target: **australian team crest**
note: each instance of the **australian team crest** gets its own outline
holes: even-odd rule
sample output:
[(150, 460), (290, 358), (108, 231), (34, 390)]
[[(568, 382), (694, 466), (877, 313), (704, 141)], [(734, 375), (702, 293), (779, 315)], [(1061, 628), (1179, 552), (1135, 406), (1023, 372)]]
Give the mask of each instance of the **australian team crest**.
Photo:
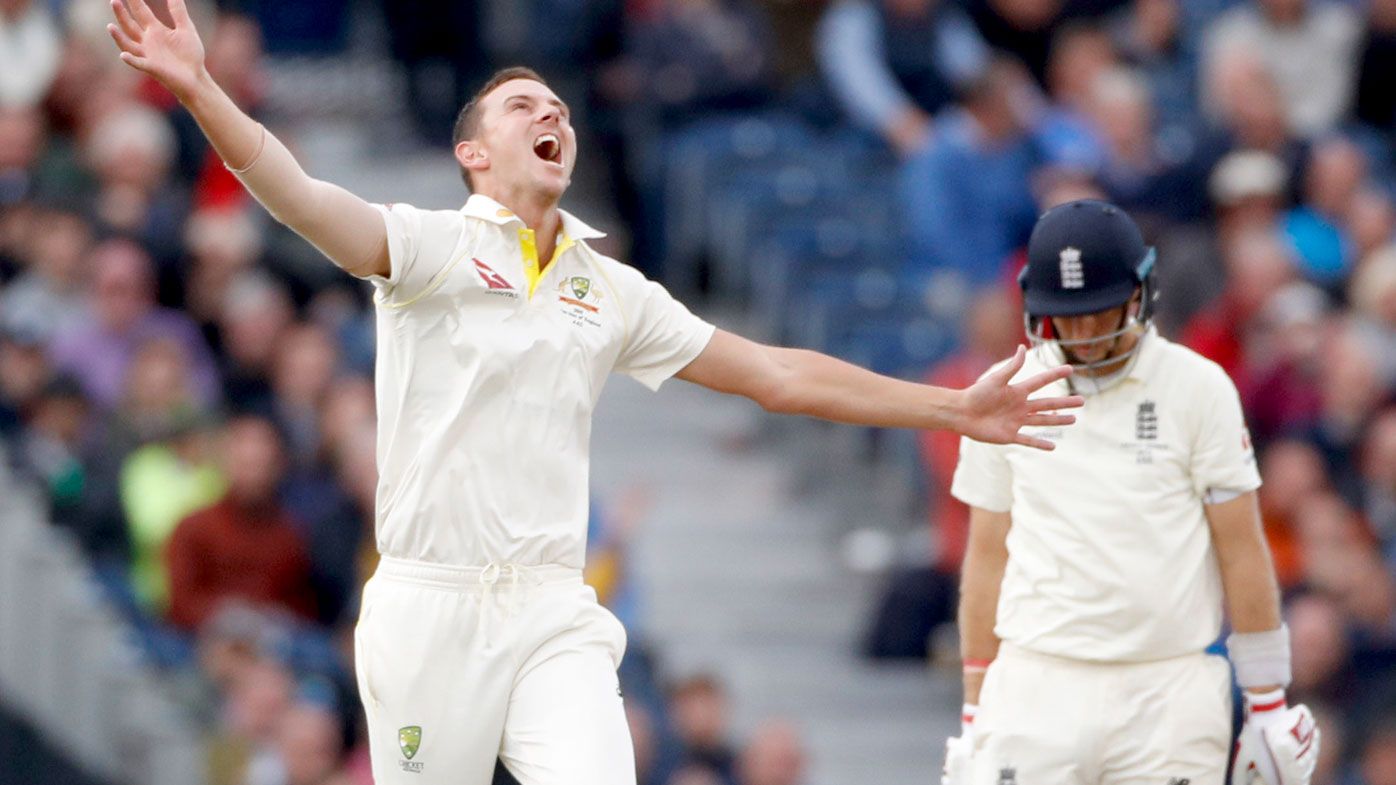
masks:
[(570, 278), (570, 286), (573, 293), (578, 299), (584, 299), (590, 290), (590, 279), (582, 276), (575, 276)]
[(410, 761), (416, 754), (420, 746), (422, 731), (421, 726), (408, 726), (400, 728), (398, 736), (398, 742), (402, 752), (405, 757)]

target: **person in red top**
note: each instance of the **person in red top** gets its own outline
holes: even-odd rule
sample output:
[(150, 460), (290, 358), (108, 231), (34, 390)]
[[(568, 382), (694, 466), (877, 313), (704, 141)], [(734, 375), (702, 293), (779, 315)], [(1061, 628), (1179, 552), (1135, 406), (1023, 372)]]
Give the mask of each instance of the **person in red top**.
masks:
[(170, 581), (169, 622), (180, 628), (193, 631), (214, 614), (225, 600), (235, 599), (286, 610), (309, 619), (314, 617), (315, 605), (308, 557), (290, 516), (277, 499), (277, 487), (285, 465), (282, 442), (274, 426), (262, 417), (246, 415), (233, 418), (225, 427), (223, 455), (229, 491), (215, 505), (187, 516), (177, 527), (167, 544), (166, 557)]

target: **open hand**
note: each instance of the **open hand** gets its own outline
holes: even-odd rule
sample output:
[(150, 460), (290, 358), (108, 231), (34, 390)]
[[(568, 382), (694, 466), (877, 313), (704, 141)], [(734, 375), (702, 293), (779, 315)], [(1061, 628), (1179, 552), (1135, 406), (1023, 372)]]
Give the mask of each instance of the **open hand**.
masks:
[(120, 49), (120, 59), (127, 64), (153, 77), (183, 102), (193, 94), (204, 72), (205, 50), (188, 13), (184, 0), (168, 0), (168, 7), (175, 26), (171, 29), (156, 17), (144, 0), (110, 0), (117, 24), (107, 24), (108, 31)]
[(1071, 366), (1060, 366), (1038, 374), (1016, 384), (1009, 383), (1025, 362), (1026, 350), (1020, 345), (1011, 361), (983, 377), (965, 391), (965, 405), (958, 431), (964, 435), (982, 442), (1005, 444), (1019, 444), (1050, 451), (1055, 445), (1047, 440), (1026, 435), (1020, 432), (1024, 426), (1049, 426), (1068, 425), (1076, 421), (1074, 415), (1053, 413), (1058, 410), (1081, 407), (1085, 399), (1079, 395), (1029, 399), (1031, 394), (1070, 375)]

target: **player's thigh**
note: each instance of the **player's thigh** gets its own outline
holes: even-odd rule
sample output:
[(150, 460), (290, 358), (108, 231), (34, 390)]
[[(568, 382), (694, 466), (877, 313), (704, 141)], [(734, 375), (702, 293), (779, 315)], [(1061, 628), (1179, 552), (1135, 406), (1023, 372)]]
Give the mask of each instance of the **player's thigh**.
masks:
[(355, 634), (356, 677), (365, 710), (373, 774), (376, 785), (491, 785), (514, 671), (507, 652), (482, 649), (476, 634), (473, 598), (462, 594), (381, 581), (369, 586)]
[(1045, 662), (1002, 655), (991, 666), (981, 691), (980, 710), (975, 722), (971, 782), (975, 785), (1094, 785), (1087, 756), (1095, 731), (1086, 708), (1099, 688)]
[(1221, 657), (1196, 657), (1169, 665), (1166, 671), (1148, 675), (1141, 682), (1121, 690), (1117, 702), (1122, 714), (1107, 739), (1101, 785), (1222, 785), (1225, 781), (1231, 730), (1230, 668)]
[(505, 724), (501, 758), (521, 785), (635, 785), (634, 755), (613, 656), (605, 646), (587, 645), (557, 652), (526, 669), (514, 687)]

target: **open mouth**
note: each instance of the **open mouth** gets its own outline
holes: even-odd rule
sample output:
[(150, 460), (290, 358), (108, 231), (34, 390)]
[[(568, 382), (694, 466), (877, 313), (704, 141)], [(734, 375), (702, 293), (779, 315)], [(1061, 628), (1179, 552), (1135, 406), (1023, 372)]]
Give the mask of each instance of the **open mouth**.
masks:
[(533, 152), (542, 160), (561, 165), (562, 161), (562, 149), (560, 140), (556, 134), (547, 133), (538, 137), (533, 144)]

